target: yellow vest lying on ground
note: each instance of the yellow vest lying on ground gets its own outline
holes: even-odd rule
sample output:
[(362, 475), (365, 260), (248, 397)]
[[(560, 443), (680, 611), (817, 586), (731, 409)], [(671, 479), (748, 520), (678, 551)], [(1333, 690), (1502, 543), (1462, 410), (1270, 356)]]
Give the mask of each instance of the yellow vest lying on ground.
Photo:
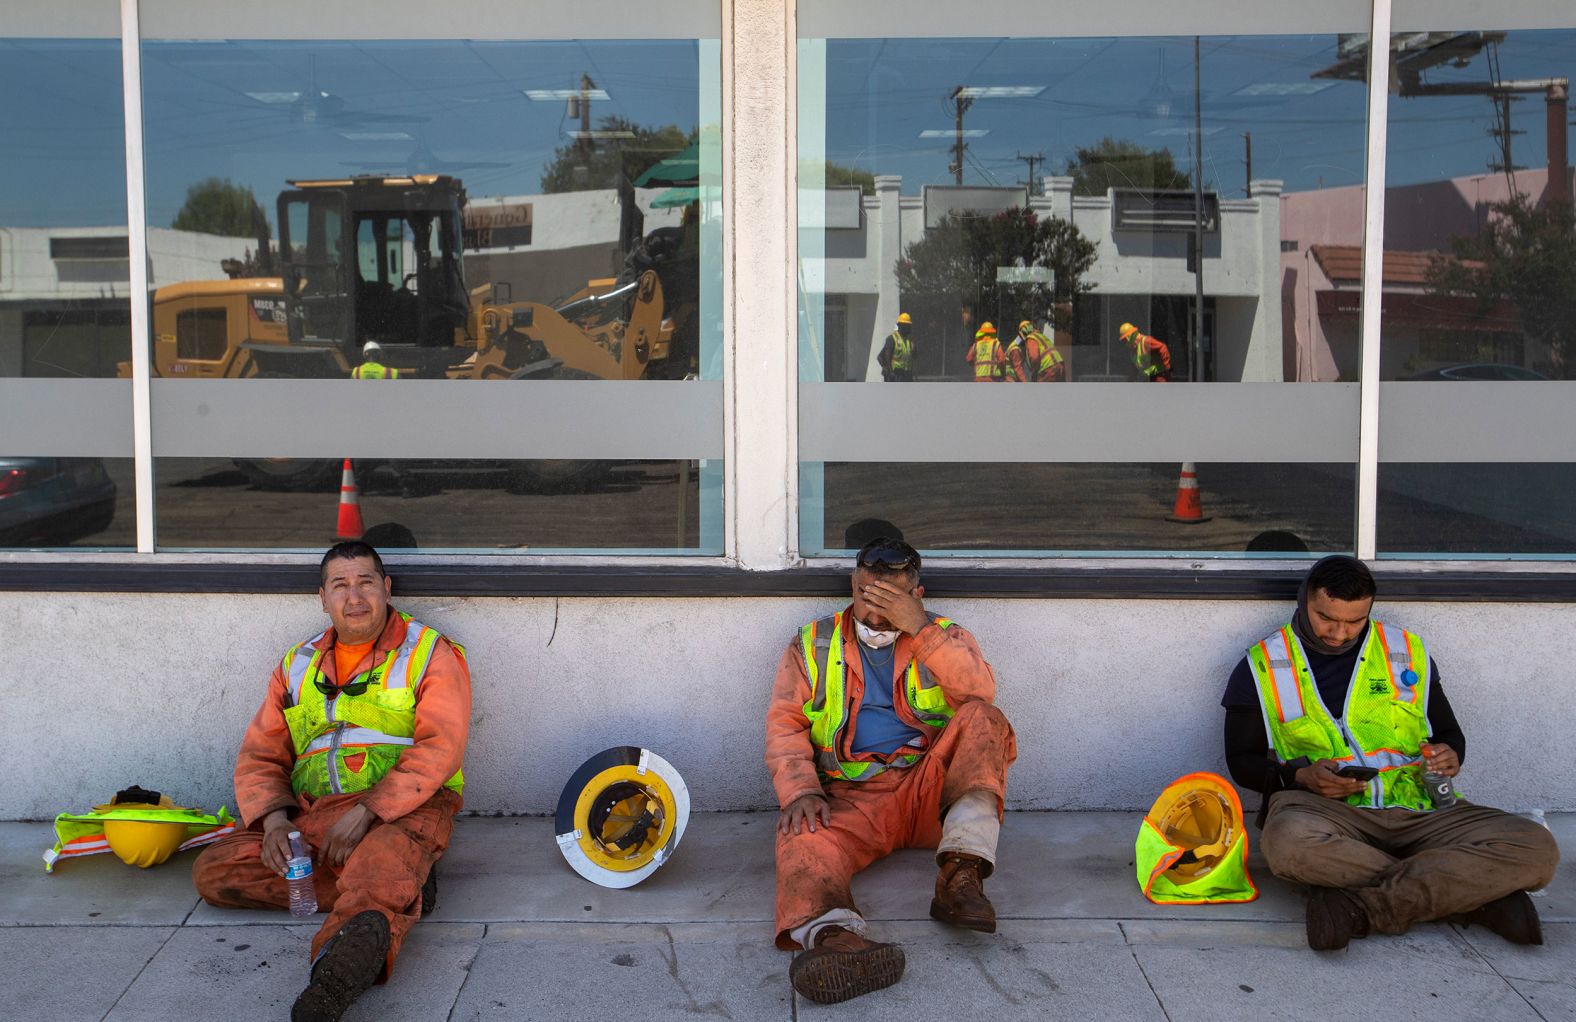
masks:
[(1240, 801), (1233, 787), (1214, 773), (1200, 772), (1179, 777), (1162, 792), (1141, 824), (1135, 848), (1137, 880), (1146, 897), (1154, 903), (1179, 904), (1253, 901), (1259, 894), (1247, 871), (1247, 838)]
[(1420, 747), (1428, 735), (1427, 708), (1431, 673), (1428, 653), (1418, 636), (1371, 620), (1365, 647), (1357, 662), (1339, 722), (1324, 706), (1304, 651), (1290, 624), (1247, 651), (1275, 757), (1283, 764), (1304, 756), (1311, 762), (1327, 758), (1342, 764), (1377, 767), (1381, 773), (1360, 792), (1344, 800), (1353, 806), (1431, 810), (1432, 806), (1421, 780)]
[[(324, 650), (314, 648), (327, 632), (291, 648), (283, 658), (290, 704), (284, 711), (296, 758), (291, 778), (293, 792), (318, 796), (363, 791), (375, 785), (397, 762), (404, 749), (414, 744), (416, 697), (441, 633), (402, 614), (407, 626), (405, 638), (383, 661), (355, 678), (333, 701), (317, 687)], [(463, 771), (457, 771), (443, 786), (459, 793), (463, 788)], [(352, 694), (364, 682), (364, 691)]]
[[(214, 842), (234, 831), (234, 820), (223, 806), (216, 816), (176, 805), (166, 795), (157, 805), (137, 803), (100, 805), (87, 814), (61, 814), (55, 819), (56, 844), (43, 854), (46, 872), (51, 874), (59, 860), (114, 851), (129, 864), (145, 867), (161, 863), (174, 853)], [(156, 824), (159, 828), (153, 832), (136, 824)], [(126, 832), (124, 839), (117, 833), (117, 829)]]
[[(818, 772), (826, 779), (867, 780), (886, 770), (886, 764), (872, 761), (839, 761), (838, 746), (847, 722), (847, 704), (843, 644), (844, 612), (838, 613), (811, 623), (801, 628), (801, 643), (812, 697), (804, 706), (804, 712), (811, 725), (810, 733)], [(912, 658), (905, 670), (905, 690), (908, 706), (923, 727), (940, 730), (954, 714), (931, 672)], [(952, 627), (951, 619), (928, 615), (942, 629)], [(918, 755), (903, 755), (902, 760), (907, 763), (917, 762)]]

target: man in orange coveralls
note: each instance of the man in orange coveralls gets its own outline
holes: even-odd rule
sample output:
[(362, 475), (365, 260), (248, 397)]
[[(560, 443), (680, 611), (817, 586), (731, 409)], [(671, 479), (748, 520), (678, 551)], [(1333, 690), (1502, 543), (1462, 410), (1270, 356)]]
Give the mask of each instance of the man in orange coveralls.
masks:
[(766, 760), (781, 808), (776, 845), (776, 945), (785, 950), (804, 948), (789, 968), (793, 987), (812, 1002), (833, 1003), (889, 986), (901, 977), (905, 960), (900, 946), (872, 941), (849, 893), (856, 872), (899, 847), (936, 848), (939, 870), (929, 914), (945, 923), (994, 933), (996, 914), (982, 887), (994, 868), (1007, 771), (1017, 752), (1012, 727), (994, 705), (995, 675), (969, 632), (949, 620), (925, 612), (918, 552), (901, 540), (879, 537), (861, 548), (852, 577), (852, 606), (804, 627), (781, 658), (766, 719)]
[(219, 907), (287, 908), (288, 890), (284, 875), (293, 830), (315, 850), (313, 874), (318, 905), (329, 914), (312, 943), (312, 977), (292, 1008), (293, 1022), (337, 1021), (355, 998), (389, 973), (404, 937), (435, 896), (434, 865), (446, 849), (462, 799), (462, 765), (470, 714), (470, 680), (462, 648), (389, 606), (391, 583), (374, 548), (354, 540), (330, 547), (321, 561), (319, 597), (333, 627), (289, 649), (270, 679), (266, 697), (244, 735), (234, 774), (237, 808), (246, 828), (206, 848), (193, 866), (194, 882), (203, 899)]

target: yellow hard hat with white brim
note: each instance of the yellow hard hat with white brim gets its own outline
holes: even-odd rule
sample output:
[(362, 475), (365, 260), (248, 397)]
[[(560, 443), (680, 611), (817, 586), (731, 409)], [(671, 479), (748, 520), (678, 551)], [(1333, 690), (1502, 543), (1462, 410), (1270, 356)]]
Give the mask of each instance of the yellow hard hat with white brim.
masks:
[(563, 789), (555, 816), (555, 838), (567, 862), (580, 875), (598, 885), (615, 889), (633, 886), (651, 875), (674, 853), (686, 828), (690, 805), (687, 787), (676, 769), (663, 758), (643, 747), (612, 747), (590, 758), (576, 770)]

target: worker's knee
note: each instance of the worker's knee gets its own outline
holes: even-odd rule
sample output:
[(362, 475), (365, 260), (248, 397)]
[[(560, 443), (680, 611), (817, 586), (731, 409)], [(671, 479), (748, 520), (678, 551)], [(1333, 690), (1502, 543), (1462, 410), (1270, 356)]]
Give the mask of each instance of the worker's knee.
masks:
[(248, 900), (238, 885), (238, 875), (245, 859), (251, 859), (253, 871), (261, 867), (260, 840), (252, 848), (245, 842), (226, 840), (203, 848), (193, 863), (192, 870), (193, 885), (201, 898), (210, 904), (221, 907), (230, 907)]
[(1006, 735), (1012, 732), (1011, 726), (1003, 712), (993, 704), (982, 700), (969, 700), (957, 707), (948, 726), (972, 732), (977, 731)]

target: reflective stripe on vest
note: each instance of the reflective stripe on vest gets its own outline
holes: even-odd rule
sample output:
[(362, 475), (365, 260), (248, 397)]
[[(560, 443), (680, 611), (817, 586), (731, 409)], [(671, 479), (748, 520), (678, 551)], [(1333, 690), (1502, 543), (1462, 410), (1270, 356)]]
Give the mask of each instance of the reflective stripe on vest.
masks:
[(1003, 377), (1002, 352), (999, 342), (996, 338), (982, 338), (975, 341), (971, 353), (974, 366), (974, 376), (976, 381), (983, 380), (995, 381)]
[[(814, 622), (801, 628), (801, 649), (812, 694), (804, 706), (804, 713), (811, 723), (810, 735), (818, 771), (828, 779), (866, 780), (884, 771), (888, 764), (872, 760), (841, 761), (839, 755), (848, 717), (848, 702), (845, 692), (845, 667), (843, 651), (843, 611)], [(941, 729), (954, 714), (932, 672), (912, 658), (905, 669), (905, 694), (908, 706), (923, 727)], [(951, 619), (931, 615), (931, 620), (943, 629), (952, 627)], [(902, 754), (899, 758), (906, 763), (916, 762), (919, 754)]]
[[(1035, 376), (1036, 382), (1043, 380), (1053, 369), (1064, 361), (1063, 357), (1051, 342), (1040, 333), (1032, 333), (1029, 339), (1031, 361), (1036, 362), (1035, 369)], [(1033, 347), (1037, 343), (1040, 348), (1040, 353), (1037, 359), (1032, 355)]]
[[(1358, 794), (1345, 799), (1354, 806), (1428, 809), (1432, 806), (1421, 783), (1420, 745), (1428, 736), (1427, 706), (1431, 673), (1427, 651), (1418, 636), (1372, 619), (1366, 641), (1349, 682), (1346, 703), (1338, 720), (1323, 703), (1300, 641), (1289, 624), (1247, 651), (1255, 679), (1268, 740), (1280, 764), (1305, 756), (1311, 761), (1329, 758), (1343, 764), (1377, 767), (1381, 773)], [(1410, 670), (1416, 680), (1408, 686), (1405, 675)]]
[(894, 331), (890, 338), (893, 345), (893, 350), (890, 362), (890, 366), (893, 371), (905, 371), (910, 368), (912, 359), (913, 346), (911, 341), (898, 332)]
[[(331, 699), (315, 686), (325, 651), (314, 647), (326, 638), (327, 632), (293, 648), (285, 654), (284, 665), (290, 705), (284, 711), (297, 761), (292, 772), (292, 789), (314, 795), (364, 790), (376, 783), (398, 760), (401, 750), (414, 744), (416, 696), (441, 634), (402, 613), (406, 626), (405, 638), (382, 661), (356, 677), (352, 683), (368, 682), (360, 696), (343, 691)], [(461, 770), (443, 786), (461, 792), (464, 778)], [(346, 757), (360, 755), (360, 769), (346, 763)]]

